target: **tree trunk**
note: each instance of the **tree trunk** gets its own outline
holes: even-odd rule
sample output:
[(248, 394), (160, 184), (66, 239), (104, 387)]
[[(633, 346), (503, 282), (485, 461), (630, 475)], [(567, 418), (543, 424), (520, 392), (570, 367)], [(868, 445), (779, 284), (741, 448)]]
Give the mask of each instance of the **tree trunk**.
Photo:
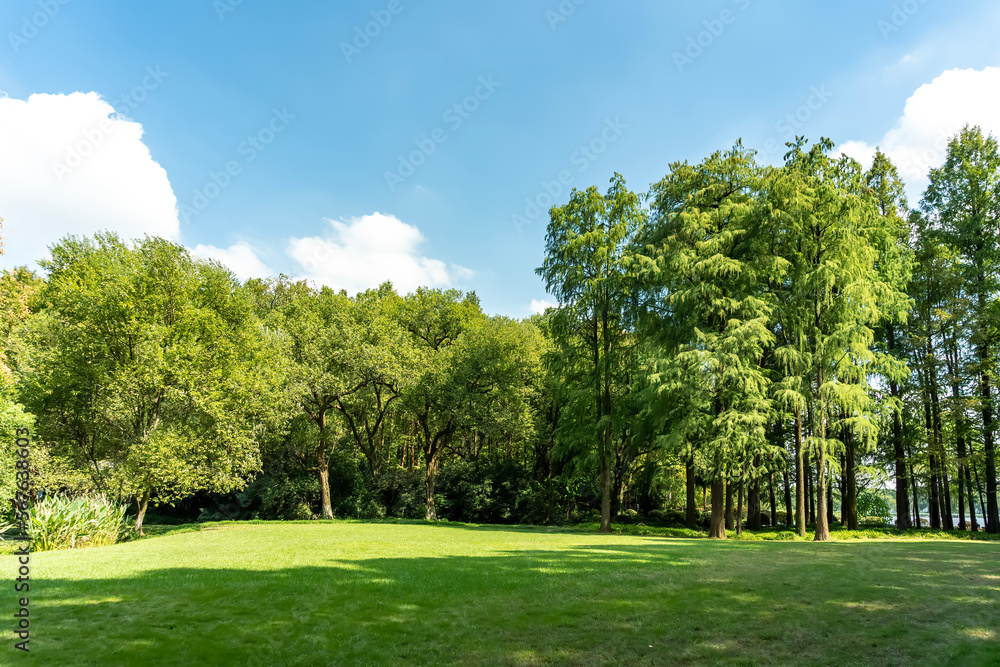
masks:
[(722, 539), (726, 539), (725, 514), (725, 499), (727, 496), (725, 480), (721, 473), (717, 473), (716, 478), (712, 480), (711, 495), (712, 504), (711, 509), (710, 538)]
[[(841, 472), (839, 482), (839, 489), (841, 505), (841, 512), (840, 523), (842, 527), (847, 527), (847, 515), (845, 511), (847, 496), (847, 472), (846, 455), (842, 453), (840, 456), (840, 466)], [(846, 451), (846, 442), (845, 444), (845, 449)]]
[(812, 462), (807, 461), (808, 465), (807, 472), (808, 515), (808, 523), (814, 525), (816, 522), (816, 508), (815, 485), (813, 466)]
[(856, 448), (853, 434), (849, 432), (845, 436), (846, 452), (845, 456), (846, 500), (842, 499), (842, 519), (846, 515), (848, 530), (858, 530), (857, 489), (856, 466)]
[[(816, 532), (813, 541), (825, 541), (830, 539), (829, 527), (827, 513), (827, 504), (826, 491), (827, 487), (826, 470), (826, 449), (823, 444), (826, 434), (824, 409), (821, 402), (818, 407), (819, 413), (817, 421), (818, 429), (818, 436), (820, 443), (817, 448), (817, 495)], [(818, 370), (817, 375), (817, 391), (821, 391), (824, 381), (822, 370)]]
[(936, 440), (931, 412), (929, 372), (925, 365), (920, 374), (922, 399), (925, 417), (925, 429), (928, 447), (928, 456), (930, 472), (928, 494), (930, 525), (931, 529), (941, 529), (941, 518), (936, 459), (935, 455), (936, 447)]
[(748, 500), (748, 507), (747, 528), (751, 530), (762, 530), (762, 507), (760, 490), (761, 482), (760, 477), (756, 477), (749, 485)]
[(984, 448), (985, 459), (986, 513), (986, 531), (992, 533), (1000, 533), (1000, 516), (998, 516), (997, 491), (997, 479), (993, 425), (993, 414), (991, 402), (991, 389), (990, 376), (984, 372), (981, 376), (981, 384)]
[(693, 454), (688, 457), (686, 468), (686, 526), (690, 529), (697, 529), (697, 510), (695, 498), (695, 481), (694, 458)]
[(929, 500), (930, 526), (933, 529), (942, 529), (941, 520), (939, 483), (936, 472), (937, 468), (936, 459), (933, 455), (929, 455), (929, 464), (931, 471), (930, 479)]
[[(897, 527), (903, 531), (912, 525), (909, 506), (908, 479), (906, 472), (906, 458), (902, 436), (901, 405), (898, 410), (893, 410), (892, 438), (895, 467), (896, 499)], [(887, 329), (889, 349), (891, 353), (895, 353), (896, 348), (894, 330), (890, 324)], [(890, 381), (890, 395), (901, 402), (901, 394), (898, 382)]]
[(734, 502), (733, 493), (734, 495), (734, 489), (727, 476), (725, 494), (726, 499), (725, 508), (725, 526), (726, 530), (732, 530), (735, 528), (734, 517), (734, 510), (733, 506)]
[[(802, 438), (802, 431), (801, 408), (796, 407), (795, 414), (795, 463), (796, 487), (795, 524), (798, 536), (806, 536), (806, 492), (804, 456)], [(791, 507), (786, 507), (787, 512), (791, 511)]]
[(986, 520), (985, 516), (985, 512), (982, 508), (986, 507), (986, 502), (985, 497), (983, 491), (983, 487), (980, 478), (978, 474), (978, 469), (973, 466), (973, 472), (979, 497), (980, 503), (980, 509), (984, 514), (984, 521)]
[(321, 515), (323, 519), (333, 519), (330, 489), (329, 484), (329, 472), (326, 457), (325, 426), (325, 414), (321, 419), (322, 424), (321, 427), (319, 444), (316, 451), (316, 458), (321, 490)]
[(786, 468), (783, 472), (785, 511), (782, 522), (786, 527), (790, 527), (795, 523), (792, 519), (793, 513), (793, 508), (790, 483), (788, 471)]
[(958, 502), (958, 513), (959, 519), (958, 530), (966, 531), (968, 526), (966, 520), (964, 486), (964, 464), (960, 463), (958, 469), (958, 484), (957, 488)]
[(909, 480), (911, 485), (913, 497), (914, 524), (916, 528), (922, 528), (919, 507), (919, 503), (918, 486), (913, 472), (912, 459), (911, 456), (909, 467)]
[(436, 506), (434, 497), (435, 485), (435, 474), (438, 461), (436, 457), (431, 457), (426, 463), (425, 488), (426, 494), (425, 517), (426, 521), (436, 521)]
[(605, 460), (599, 471), (601, 488), (601, 518), (600, 533), (611, 533), (611, 471), (607, 461)]
[(144, 490), (141, 494), (137, 496), (137, 515), (134, 529), (140, 536), (144, 535), (143, 528), (143, 522), (148, 506), (150, 496), (150, 492), (148, 490)]
[(774, 472), (770, 472), (768, 478), (769, 495), (770, 515), (770, 525), (772, 528), (777, 526), (776, 488), (775, 490)]
[(964, 471), (968, 496), (969, 511), (970, 517), (970, 527), (973, 532), (978, 532), (978, 526), (975, 507), (974, 492), (970, 471), (970, 467), (967, 463), (964, 467)]
[(827, 522), (828, 526), (831, 526), (835, 520), (834, 512), (832, 472), (831, 472), (827, 481), (827, 499), (826, 503), (827, 513)]
[(947, 472), (947, 457), (944, 449), (939, 397), (936, 372), (936, 365), (934, 361), (933, 349), (929, 336), (927, 344), (929, 363), (928, 372), (929, 376), (930, 396), (932, 410), (933, 440), (939, 468), (941, 496), (940, 495), (942, 526), (945, 530), (954, 530), (953, 525), (950, 492), (950, 485)]
[(738, 537), (742, 534), (743, 516), (745, 489), (745, 481), (743, 476), (741, 475), (738, 491), (736, 526), (736, 533)]
[[(964, 426), (961, 412), (958, 407), (960, 399), (960, 391), (958, 379), (958, 361), (957, 345), (953, 341), (951, 353), (946, 355), (951, 384), (956, 440), (956, 452), (959, 463), (958, 476), (959, 514), (959, 528), (964, 531), (968, 526), (965, 519), (965, 497), (963, 493), (968, 472)], [(974, 508), (970, 507), (970, 515), (974, 517)], [(970, 487), (968, 498), (972, 499)], [(971, 523), (976, 523), (973, 518)]]

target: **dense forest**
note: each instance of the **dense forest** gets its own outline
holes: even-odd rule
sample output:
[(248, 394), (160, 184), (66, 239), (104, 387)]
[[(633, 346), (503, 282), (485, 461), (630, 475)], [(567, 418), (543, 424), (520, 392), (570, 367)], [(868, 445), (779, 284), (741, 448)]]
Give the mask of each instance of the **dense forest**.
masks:
[[(2, 361), (0, 428), (10, 443), (15, 423), (34, 424), (33, 484), (46, 495), (99, 493), (130, 504), (139, 532), (145, 520), (252, 518), (414, 517), (497, 523), (561, 523), (599, 518), (602, 532), (614, 521), (658, 521), (708, 529), (711, 536), (781, 524), (826, 540), (835, 522), (852, 529), (872, 520), (914, 527), (1000, 532), (997, 502), (995, 380), (1000, 351), (1000, 150), (995, 139), (969, 126), (952, 139), (920, 202), (911, 208), (895, 165), (879, 151), (868, 170), (826, 141), (790, 143), (782, 167), (764, 166), (740, 143), (694, 164), (678, 162), (645, 193), (632, 191), (617, 173), (607, 189), (575, 190), (549, 213), (544, 262), (537, 272), (560, 305), (523, 321), (484, 313), (475, 294), (432, 288), (399, 295), (389, 283), (353, 296), (282, 276), (240, 282), (225, 268), (158, 237), (129, 242), (111, 234), (61, 239), (41, 263), (42, 275), (21, 267), (0, 278)], [(4, 447), (0, 493), (8, 506), (14, 490), (13, 452)]]

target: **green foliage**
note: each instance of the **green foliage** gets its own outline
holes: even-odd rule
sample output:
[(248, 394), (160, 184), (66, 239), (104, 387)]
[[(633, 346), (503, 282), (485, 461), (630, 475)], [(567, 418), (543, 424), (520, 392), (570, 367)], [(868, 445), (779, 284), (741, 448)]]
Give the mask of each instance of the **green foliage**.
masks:
[(36, 417), (39, 436), (54, 445), (54, 452), (90, 473), (97, 488), (118, 498), (135, 497), (172, 501), (201, 489), (224, 493), (242, 487), (259, 466), (259, 440), (269, 424), (277, 420), (282, 403), (275, 398), (276, 379), (268, 347), (252, 312), (250, 299), (229, 272), (216, 263), (195, 259), (181, 246), (152, 237), (131, 246), (112, 234), (99, 234), (92, 239), (69, 237), (52, 247), (52, 259), (42, 262), (50, 277), (38, 297), (43, 310), (29, 318), (23, 331), (24, 346), (14, 359), (24, 402)]
[(60, 549), (94, 547), (112, 545), (127, 539), (131, 532), (125, 520), (126, 505), (109, 500), (100, 494), (71, 498), (60, 496), (49, 496), (33, 504), (30, 512), (27, 533), (32, 538), (31, 551), (47, 551)]
[(440, 495), (439, 509), (442, 515), (453, 521), (499, 524), (516, 523), (541, 523), (547, 520), (545, 490), (532, 476), (531, 471), (515, 461), (504, 460), (493, 462), (457, 462), (445, 468), (438, 476), (437, 489)]
[(9, 380), (0, 377), (0, 520), (11, 515), (13, 511), (13, 502), (16, 492), (16, 465), (18, 457), (16, 451), (16, 429), (30, 425), (30, 418), (13, 398), (13, 388)]
[(892, 517), (892, 512), (882, 492), (878, 490), (865, 490), (858, 494), (857, 503), (857, 510), (859, 517), (859, 522), (864, 523), (877, 523), (886, 524), (890, 522)]

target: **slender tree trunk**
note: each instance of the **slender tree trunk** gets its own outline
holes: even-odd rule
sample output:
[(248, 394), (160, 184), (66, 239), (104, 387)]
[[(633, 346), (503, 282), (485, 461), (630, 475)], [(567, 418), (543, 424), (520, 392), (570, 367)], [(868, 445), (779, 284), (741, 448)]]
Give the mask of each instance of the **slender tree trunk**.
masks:
[[(896, 502), (897, 527), (902, 530), (909, 528), (912, 524), (909, 507), (908, 478), (906, 472), (906, 459), (902, 434), (901, 404), (898, 409), (893, 410), (892, 436), (893, 450), (895, 461)], [(891, 323), (887, 328), (889, 350), (895, 355), (896, 347), (894, 329)], [(890, 396), (901, 402), (901, 394), (898, 382), (890, 381)]]
[(813, 471), (813, 465), (811, 461), (807, 461), (808, 467), (806, 473), (808, 504), (808, 524), (815, 524), (816, 520), (815, 503), (815, 485)]
[(140, 536), (144, 535), (143, 528), (143, 521), (147, 510), (150, 497), (150, 493), (148, 489), (137, 496), (137, 515), (134, 529)]
[(858, 530), (857, 489), (856, 464), (856, 447), (854, 438), (852, 433), (848, 432), (845, 437), (846, 443), (846, 467), (845, 471), (847, 491), (846, 504), (842, 499), (842, 517), (846, 515), (847, 519), (847, 526), (849, 530)]
[[(841, 507), (840, 525), (847, 528), (848, 517), (845, 509), (847, 506), (847, 479), (846, 475), (847, 467), (845, 454), (841, 454), (840, 459), (841, 473), (839, 481), (839, 487)], [(846, 442), (845, 447), (846, 450)]]
[[(825, 541), (830, 539), (829, 527), (827, 513), (827, 504), (826, 491), (827, 487), (826, 462), (826, 449), (823, 443), (826, 437), (825, 412), (821, 402), (818, 406), (819, 414), (817, 419), (819, 444), (817, 448), (817, 513), (816, 532), (813, 541)], [(818, 370), (817, 375), (817, 391), (821, 391), (824, 381), (822, 370)]]
[(601, 495), (601, 518), (600, 533), (611, 533), (611, 471), (607, 461), (605, 460), (599, 471), (600, 475)]
[(929, 335), (927, 345), (929, 362), (928, 367), (931, 406), (932, 410), (933, 441), (939, 467), (941, 495), (939, 499), (941, 504), (942, 527), (946, 530), (954, 530), (951, 505), (950, 486), (947, 470), (947, 458), (944, 447), (939, 396), (937, 380), (937, 368), (930, 337)]
[(751, 530), (761, 530), (762, 526), (762, 507), (760, 490), (761, 482), (760, 477), (756, 477), (749, 485), (747, 507), (748, 505), (747, 528)]
[[(960, 397), (960, 391), (958, 379), (958, 358), (957, 345), (953, 338), (951, 353), (946, 355), (951, 383), (956, 439), (956, 450), (959, 466), (958, 494), (959, 498), (959, 528), (964, 531), (967, 527), (965, 519), (965, 505), (963, 492), (968, 471), (966, 459), (966, 448), (964, 423), (959, 405)], [(974, 523), (974, 508), (970, 506), (970, 514)], [(971, 487), (967, 498), (972, 499)]]
[(981, 387), (985, 466), (986, 508), (986, 531), (992, 533), (1000, 533), (1000, 515), (998, 515), (997, 492), (997, 479), (993, 425), (993, 413), (991, 400), (991, 386), (990, 375), (985, 371), (981, 375)]
[(729, 481), (729, 477), (727, 474), (726, 487), (725, 522), (725, 526), (726, 530), (733, 530), (735, 526), (734, 519), (734, 497), (733, 499), (734, 491), (733, 484)]
[[(795, 407), (795, 436), (794, 440), (795, 458), (796, 490), (795, 521), (795, 526), (799, 536), (805, 536), (806, 532), (806, 479), (802, 435), (801, 407)], [(791, 508), (787, 507), (787, 511), (791, 512)]]
[(960, 463), (958, 469), (958, 479), (957, 486), (959, 521), (958, 529), (963, 531), (967, 530), (967, 526), (965, 508), (964, 479), (964, 464)]
[(789, 476), (787, 467), (783, 472), (785, 511), (782, 524), (789, 528), (796, 523), (792, 520), (794, 509), (792, 502), (791, 489)]
[(963, 466), (964, 470), (969, 508), (971, 530), (974, 532), (978, 532), (978, 525), (975, 507), (974, 492), (970, 471), (970, 467), (968, 463)]
[(913, 499), (914, 521), (915, 528), (922, 528), (919, 507), (919, 503), (918, 486), (914, 475), (912, 461), (912, 456), (910, 457), (909, 472), (909, 479), (912, 487)]
[(716, 474), (715, 478), (712, 482), (711, 493), (712, 499), (710, 530), (709, 538), (726, 539), (725, 514), (725, 499), (727, 495), (725, 479), (721, 472)]
[(432, 456), (426, 462), (425, 487), (426, 494), (425, 517), (426, 521), (436, 521), (436, 505), (434, 497), (435, 489), (435, 475), (438, 461), (436, 456)]
[(827, 520), (828, 526), (832, 526), (835, 520), (834, 511), (832, 470), (828, 476), (827, 485), (827, 499), (826, 503), (827, 511)]
[[(986, 341), (981, 341), (977, 347), (980, 366), (979, 374), (984, 451), (986, 498), (985, 519), (986, 531), (990, 533), (1000, 533), (1000, 515), (997, 502), (997, 475), (995, 457), (993, 414), (991, 392), (991, 351)], [(978, 313), (984, 317), (987, 312), (985, 278), (980, 272), (977, 276), (978, 290), (977, 288)], [(979, 323), (981, 329), (985, 328), (983, 323)], [(983, 335), (988, 335), (986, 331), (982, 331)]]
[(697, 528), (697, 510), (695, 496), (695, 481), (694, 458), (693, 453), (687, 458), (686, 469), (686, 526), (692, 530)]
[(775, 486), (774, 473), (770, 471), (768, 479), (770, 514), (770, 525), (773, 529), (777, 524), (776, 487)]
[(745, 489), (745, 479), (741, 474), (738, 493), (738, 501), (736, 521), (736, 530), (737, 536), (743, 535), (742, 533), (744, 501)]
[(316, 451), (316, 463), (319, 475), (321, 495), (321, 515), (323, 519), (334, 519), (333, 515), (329, 482), (329, 472), (326, 454), (326, 413), (325, 409), (320, 412), (317, 420), (317, 424), (320, 432), (318, 445)]
[(931, 454), (929, 457), (929, 464), (931, 471), (930, 479), (929, 500), (930, 526), (933, 529), (941, 529), (941, 508), (939, 483), (936, 472), (937, 468), (936, 458)]
[(931, 411), (929, 372), (926, 361), (921, 374), (921, 389), (925, 420), (925, 429), (928, 447), (928, 459), (930, 471), (928, 495), (930, 522), (930, 528), (935, 529), (941, 529), (941, 518), (937, 469), (937, 463), (935, 455), (936, 447), (936, 442)]
[[(978, 469), (973, 466), (973, 471), (976, 483), (977, 490), (979, 495), (980, 503), (980, 507), (981, 511), (984, 511), (983, 508), (986, 507), (986, 501), (985, 496), (983, 490), (983, 486), (980, 480), (978, 473)], [(984, 513), (984, 522), (986, 519)]]

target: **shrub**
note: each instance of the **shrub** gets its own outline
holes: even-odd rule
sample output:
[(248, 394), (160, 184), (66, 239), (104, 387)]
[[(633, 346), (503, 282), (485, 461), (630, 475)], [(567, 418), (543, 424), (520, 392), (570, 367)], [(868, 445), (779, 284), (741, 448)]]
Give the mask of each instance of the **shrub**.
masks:
[(529, 469), (514, 461), (481, 462), (456, 462), (442, 469), (436, 480), (436, 503), (439, 516), (455, 521), (475, 523), (521, 523), (542, 522), (547, 518), (544, 488), (532, 477)]
[(865, 523), (888, 524), (892, 517), (892, 513), (884, 496), (881, 492), (872, 490), (865, 490), (858, 494), (857, 501), (857, 509), (860, 523)]
[(410, 470), (396, 466), (391, 466), (382, 471), (374, 481), (374, 491), (378, 500), (385, 509), (385, 513), (389, 516), (401, 518), (419, 518), (424, 516), (425, 508), (425, 474), (423, 470), (417, 469)]
[(89, 495), (71, 499), (60, 496), (50, 496), (34, 504), (30, 512), (27, 533), (32, 539), (32, 550), (37, 551), (104, 546), (118, 543), (126, 539), (130, 532), (125, 520), (126, 505), (107, 500), (103, 495)]

